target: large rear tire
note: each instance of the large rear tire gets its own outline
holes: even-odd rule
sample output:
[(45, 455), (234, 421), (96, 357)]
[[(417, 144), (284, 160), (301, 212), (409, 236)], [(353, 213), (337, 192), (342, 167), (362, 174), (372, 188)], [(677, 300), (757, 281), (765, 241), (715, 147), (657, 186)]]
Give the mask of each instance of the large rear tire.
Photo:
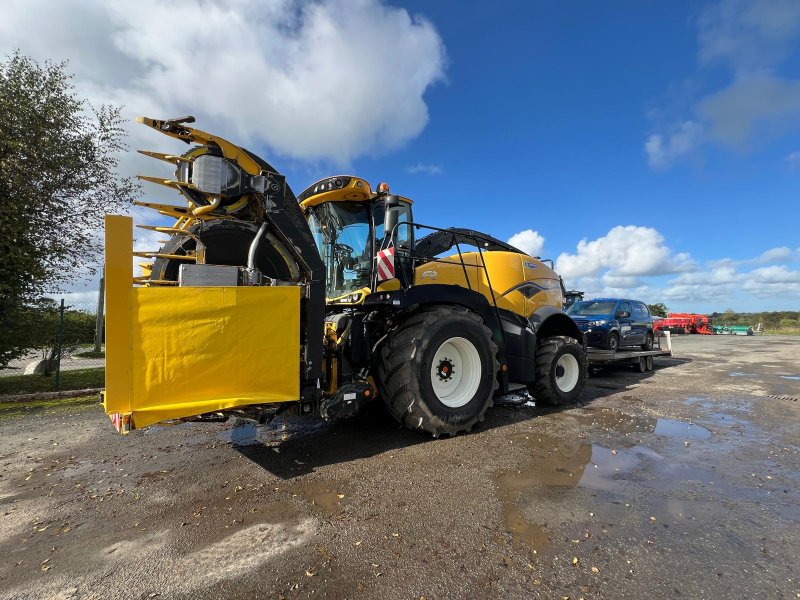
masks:
[(380, 393), (390, 413), (404, 426), (428, 432), (435, 438), (443, 434), (453, 435), (470, 430), (477, 423), (483, 421), (486, 410), (492, 405), (492, 398), (498, 386), (497, 375), (499, 368), (497, 357), (498, 349), (491, 337), (491, 332), (478, 315), (468, 311), (445, 307), (424, 309), (409, 318), (390, 334), (380, 350), (376, 372)]
[(576, 402), (585, 385), (587, 377), (587, 366), (586, 355), (583, 347), (571, 338), (554, 337), (541, 340), (537, 348), (535, 359), (535, 379), (533, 384), (529, 386), (529, 390), (536, 400), (546, 405), (559, 406), (571, 404)]
[[(190, 227), (189, 231), (200, 238), (206, 248), (206, 264), (242, 266), (246, 266), (249, 248), (258, 229), (257, 225), (247, 222), (220, 219), (207, 221)], [(284, 247), (283, 242), (268, 231), (257, 248), (256, 265), (264, 275), (281, 280), (291, 280), (297, 278), (299, 269), (294, 260)], [(157, 258), (153, 263), (152, 278), (157, 280), (178, 281), (179, 266), (189, 261), (176, 259)], [(194, 251), (196, 244), (194, 239), (188, 236), (178, 234), (170, 238), (160, 249), (160, 254), (185, 255)]]

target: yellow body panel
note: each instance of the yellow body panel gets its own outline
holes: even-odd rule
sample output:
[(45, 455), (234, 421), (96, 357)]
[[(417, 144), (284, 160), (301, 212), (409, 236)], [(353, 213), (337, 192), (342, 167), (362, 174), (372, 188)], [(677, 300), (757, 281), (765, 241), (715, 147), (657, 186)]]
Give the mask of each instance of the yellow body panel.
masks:
[(104, 409), (111, 417), (130, 417), (131, 428), (139, 428), (162, 421), (187, 417), (239, 406), (299, 400), (300, 372), (300, 288), (293, 286), (261, 287), (197, 287), (165, 288), (132, 286), (132, 225), (129, 217), (107, 216), (106, 221), (106, 269), (107, 275), (106, 350), (107, 364)]
[(347, 186), (316, 194), (307, 198), (300, 203), (303, 210), (326, 202), (335, 201), (363, 201), (371, 199), (374, 195), (371, 188), (370, 184), (366, 181), (357, 177), (353, 177)]
[[(434, 284), (455, 285), (472, 289), (485, 297), (491, 305), (496, 301), (498, 307), (529, 318), (539, 308), (545, 305), (562, 307), (562, 294), (560, 282), (557, 274), (538, 259), (518, 253), (501, 251), (487, 251), (482, 253), (474, 252), (462, 252), (461, 257), (457, 254), (420, 265), (415, 270), (414, 285), (430, 285)], [(517, 286), (529, 281), (535, 293), (529, 293), (530, 298)], [(488, 281), (481, 261), (485, 261), (489, 276)]]

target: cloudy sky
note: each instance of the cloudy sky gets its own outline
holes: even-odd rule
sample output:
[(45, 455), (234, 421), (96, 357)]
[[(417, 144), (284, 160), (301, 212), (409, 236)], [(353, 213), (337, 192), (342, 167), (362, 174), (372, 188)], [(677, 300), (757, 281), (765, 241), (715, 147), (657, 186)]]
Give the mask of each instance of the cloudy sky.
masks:
[[(91, 0), (5, 0), (0, 28), (0, 54), (17, 49), (38, 59), (68, 60), (78, 91), (92, 102), (125, 105), (125, 117), (196, 115), (198, 126), (245, 144), (283, 170), (296, 192), (322, 176), (349, 171), (415, 199), (417, 221), (481, 229), (536, 254), (553, 258), (567, 285), (595, 295), (625, 295), (665, 304), (677, 311), (800, 309), (800, 3), (796, 0), (728, 0), (649, 3), (627, 0), (611, 3), (507, 0), (503, 2), (336, 0), (186, 0), (182, 2)], [(166, 151), (181, 150), (145, 128), (130, 126), (130, 146)], [(163, 173), (163, 167), (133, 154), (122, 163), (125, 173)], [(148, 200), (176, 201), (161, 188), (147, 189)], [(138, 221), (153, 221), (144, 211), (136, 211)], [(94, 284), (75, 282), (74, 291)]]

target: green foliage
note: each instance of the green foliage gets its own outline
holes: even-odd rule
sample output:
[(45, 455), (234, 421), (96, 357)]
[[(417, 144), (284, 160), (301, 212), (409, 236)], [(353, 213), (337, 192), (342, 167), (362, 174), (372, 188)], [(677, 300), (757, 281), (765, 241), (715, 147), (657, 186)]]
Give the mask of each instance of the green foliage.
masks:
[(8, 418), (10, 419), (30, 416), (36, 413), (74, 408), (87, 405), (93, 405), (97, 406), (98, 400), (97, 395), (91, 395), (72, 398), (58, 398), (50, 400), (41, 400), (21, 402), (14, 402), (0, 403), (0, 420)]
[[(0, 396), (53, 391), (54, 379), (35, 374), (33, 375), (16, 375), (0, 377)], [(105, 368), (93, 368), (76, 370), (62, 371), (60, 377), (59, 391), (70, 390), (97, 389), (105, 386)]]
[(38, 63), (16, 52), (0, 64), (0, 232), (0, 367), (25, 351), (29, 329), (36, 324), (29, 320), (31, 304), (47, 292), (54, 292), (66, 284), (94, 273), (99, 260), (103, 217), (105, 213), (124, 210), (138, 193), (138, 185), (117, 175), (117, 157), (124, 148), (119, 109), (107, 107), (94, 108), (77, 96), (64, 63)]
[(663, 303), (659, 303), (655, 304), (647, 304), (650, 311), (651, 315), (655, 316), (666, 317), (668, 316), (668, 310), (667, 306)]
[(765, 330), (778, 333), (783, 332), (789, 333), (795, 331), (800, 330), (800, 312), (796, 311), (781, 311), (749, 313), (738, 313), (729, 309), (722, 313), (714, 312), (710, 316), (714, 325), (741, 325), (754, 326), (759, 323), (763, 323)]
[[(17, 335), (16, 342), (24, 348), (40, 350), (44, 360), (51, 361), (56, 357), (58, 336), (60, 327), (59, 320), (60, 306), (55, 300), (44, 298), (33, 303), (21, 306), (17, 314), (26, 325)], [(63, 353), (70, 348), (93, 343), (95, 333), (96, 315), (75, 309), (65, 305), (61, 345)], [(46, 369), (45, 374), (50, 375), (50, 369)]]

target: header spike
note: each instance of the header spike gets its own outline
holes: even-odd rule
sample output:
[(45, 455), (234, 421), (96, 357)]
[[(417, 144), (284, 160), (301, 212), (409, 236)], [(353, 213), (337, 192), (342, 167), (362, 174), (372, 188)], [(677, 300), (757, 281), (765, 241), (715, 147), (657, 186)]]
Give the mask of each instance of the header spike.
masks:
[(188, 158), (177, 155), (163, 153), (151, 151), (143, 150), (137, 150), (138, 153), (148, 156), (152, 158), (173, 164), (178, 164), (182, 162), (191, 162), (194, 160), (192, 158)]

